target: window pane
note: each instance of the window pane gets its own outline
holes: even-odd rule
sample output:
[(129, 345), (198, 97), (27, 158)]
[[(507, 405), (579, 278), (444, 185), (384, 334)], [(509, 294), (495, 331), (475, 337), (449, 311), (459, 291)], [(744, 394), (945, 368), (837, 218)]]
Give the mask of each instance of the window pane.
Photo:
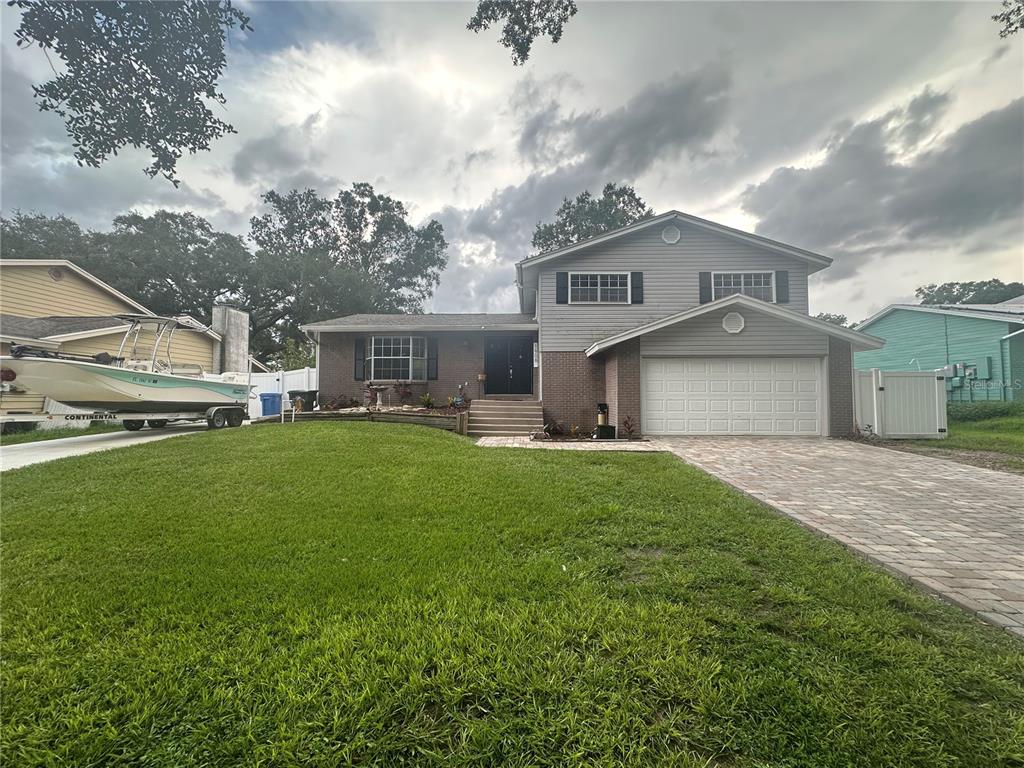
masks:
[(422, 358), (426, 357), (426, 339), (419, 337), (414, 337), (412, 340), (412, 353), (413, 357)]
[(411, 378), (414, 380), (426, 380), (426, 359), (414, 357), (412, 360), (412, 371)]
[(598, 301), (599, 297), (598, 287), (599, 283), (599, 275), (595, 274), (572, 274), (570, 281), (570, 300), (573, 302), (594, 302)]

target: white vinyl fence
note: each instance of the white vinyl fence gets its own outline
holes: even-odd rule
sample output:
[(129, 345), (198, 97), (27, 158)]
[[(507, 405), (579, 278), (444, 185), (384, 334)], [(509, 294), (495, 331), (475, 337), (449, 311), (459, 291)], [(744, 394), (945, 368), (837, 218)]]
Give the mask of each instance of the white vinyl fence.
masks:
[(858, 430), (885, 438), (947, 438), (946, 383), (943, 371), (900, 372), (873, 369), (855, 371), (855, 416)]
[(251, 373), (251, 381), (254, 392), (258, 395), (262, 393), (280, 393), (282, 397), (282, 407), (286, 409), (290, 407), (290, 402), (287, 395), (288, 391), (318, 389), (318, 368), (308, 368), (264, 373)]

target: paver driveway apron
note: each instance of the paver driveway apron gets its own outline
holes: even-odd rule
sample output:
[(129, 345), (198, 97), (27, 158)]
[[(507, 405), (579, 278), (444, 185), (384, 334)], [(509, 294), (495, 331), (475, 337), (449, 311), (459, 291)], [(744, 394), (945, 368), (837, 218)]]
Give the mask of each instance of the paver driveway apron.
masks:
[(806, 525), (836, 539), (998, 625), (1024, 637), (1024, 480), (1020, 476), (852, 442), (819, 438), (697, 437), (689, 438), (663, 438), (656, 441), (676, 455), (741, 490), (768, 503)]

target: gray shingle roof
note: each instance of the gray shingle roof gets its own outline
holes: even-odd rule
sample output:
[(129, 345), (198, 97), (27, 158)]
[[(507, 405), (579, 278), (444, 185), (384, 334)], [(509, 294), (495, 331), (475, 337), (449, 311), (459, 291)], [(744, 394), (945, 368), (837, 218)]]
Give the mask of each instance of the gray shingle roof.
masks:
[(434, 313), (430, 314), (356, 314), (317, 322), (302, 327), (309, 329), (346, 327), (361, 328), (378, 328), (385, 329), (394, 327), (403, 328), (415, 327), (432, 328), (445, 328), (488, 327), (506, 325), (532, 325), (536, 322), (531, 315), (512, 313)]
[(66, 317), (56, 316), (33, 318), (4, 314), (0, 316), (0, 334), (37, 339), (44, 339), (51, 336), (110, 328), (126, 326), (125, 320), (110, 316), (96, 316)]

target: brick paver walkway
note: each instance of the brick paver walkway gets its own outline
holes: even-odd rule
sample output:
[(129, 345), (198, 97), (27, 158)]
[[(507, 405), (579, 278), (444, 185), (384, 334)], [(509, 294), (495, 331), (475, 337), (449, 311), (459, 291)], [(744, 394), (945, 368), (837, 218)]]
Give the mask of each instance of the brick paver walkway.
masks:
[(592, 440), (582, 441), (533, 441), (527, 436), (491, 436), (477, 439), (477, 445), (484, 447), (501, 447), (555, 449), (564, 450), (608, 451), (664, 451), (668, 449), (664, 446), (652, 441), (596, 441)]
[(841, 440), (777, 438), (703, 437), (662, 439), (656, 442), (687, 462), (768, 503), (802, 523), (837, 540), (990, 621), (1024, 638), (1024, 477)]

